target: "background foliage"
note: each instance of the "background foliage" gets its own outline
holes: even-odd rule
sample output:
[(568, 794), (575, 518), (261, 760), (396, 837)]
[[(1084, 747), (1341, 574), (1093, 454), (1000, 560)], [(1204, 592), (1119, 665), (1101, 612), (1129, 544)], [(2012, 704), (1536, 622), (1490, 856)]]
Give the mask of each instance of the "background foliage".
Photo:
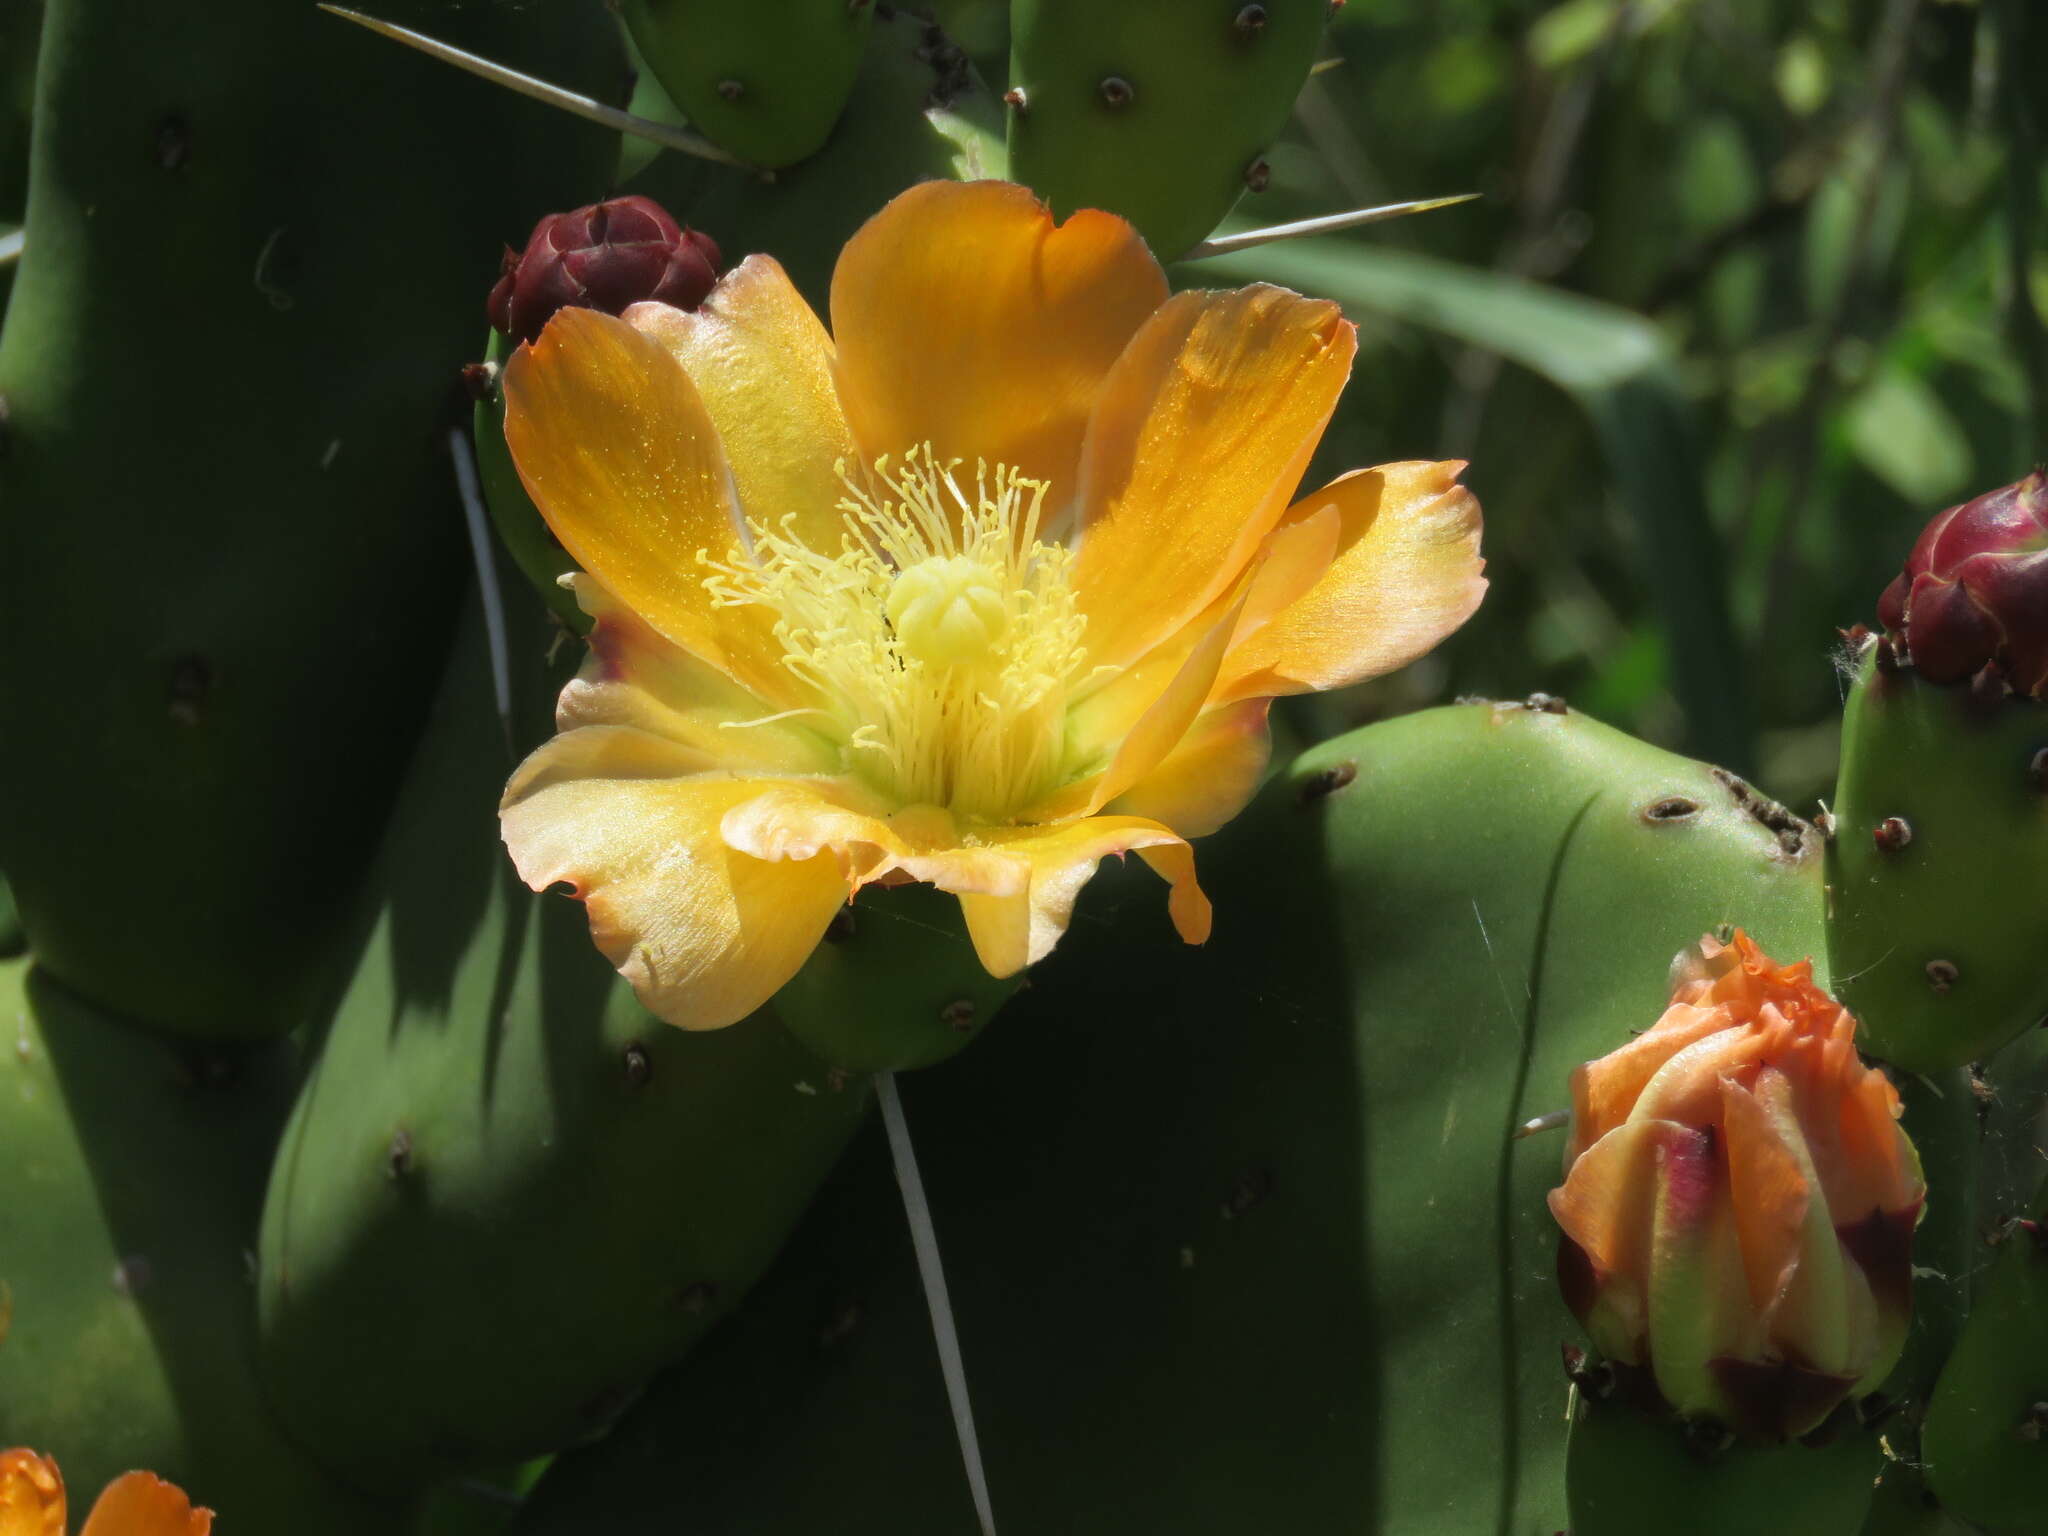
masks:
[[(1329, 33), (1341, 64), (1310, 81), (1273, 163), (1270, 190), (1239, 205), (1238, 221), (1262, 223), (1408, 197), (1472, 189), (1484, 201), (1415, 220), (1183, 268), (1182, 281), (1222, 283), (1259, 275), (1340, 297), (1366, 328), (1360, 364), (1318, 468), (1397, 457), (1465, 456), (1487, 513), (1492, 593), (1478, 617), (1431, 661), (1336, 701), (1306, 735), (1466, 693), (1516, 694), (1540, 687), (1644, 737), (1748, 769), (1804, 810), (1831, 782), (1840, 687), (1828, 658), (1836, 627), (1866, 618), (1920, 524), (1935, 508), (2022, 474), (2041, 453), (2048, 420), (2048, 354), (2040, 343), (2048, 264), (2034, 236), (2040, 189), (2038, 89), (2046, 28), (2025, 1), (1821, 0), (1371, 0), (1352, 0)], [(990, 0), (952, 0), (938, 10), (994, 80), (1002, 77), (1004, 8)]]

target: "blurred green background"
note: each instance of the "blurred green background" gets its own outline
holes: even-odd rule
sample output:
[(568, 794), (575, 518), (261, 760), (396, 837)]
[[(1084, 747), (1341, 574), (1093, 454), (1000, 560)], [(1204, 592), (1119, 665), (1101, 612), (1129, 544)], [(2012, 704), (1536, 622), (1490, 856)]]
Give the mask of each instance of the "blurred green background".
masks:
[[(1326, 53), (1341, 62), (1312, 78), (1272, 159), (1271, 187), (1237, 207), (1238, 227), (1435, 194), (1478, 191), (1484, 201), (1376, 228), (1183, 266), (1180, 283), (1227, 285), (1259, 276), (1341, 299), (1362, 327), (1360, 363), (1314, 474), (1397, 457), (1462, 457), (1487, 511), (1491, 593), (1479, 615), (1436, 656), (1394, 678), (1324, 701), (1298, 726), (1313, 734), (1463, 694), (1553, 693), (1633, 733), (1740, 768), (1804, 812), (1832, 783), (1838, 699), (1836, 628), (1867, 620), (1925, 518), (1943, 506), (2021, 475), (2048, 449), (2048, 354), (2040, 334), (2048, 271), (2037, 224), (2048, 23), (2037, 0), (1562, 0), (1353, 0), (1333, 18)], [(1004, 78), (1005, 8), (994, 0), (946, 0), (936, 10), (993, 81)]]

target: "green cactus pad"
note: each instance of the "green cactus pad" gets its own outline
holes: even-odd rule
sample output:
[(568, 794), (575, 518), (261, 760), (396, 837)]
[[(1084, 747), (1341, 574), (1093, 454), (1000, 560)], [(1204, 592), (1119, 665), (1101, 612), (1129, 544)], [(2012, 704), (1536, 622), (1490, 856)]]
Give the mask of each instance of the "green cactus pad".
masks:
[[(1070, 931), (986, 1041), (902, 1084), (950, 1279), (999, 1527), (1076, 1533), (1269, 1531), (1449, 1536), (1561, 1528), (1566, 1392), (1558, 1348), (1577, 1331), (1554, 1286), (1555, 1235), (1543, 1199), (1561, 1175), (1562, 1136), (1513, 1137), (1527, 1118), (1566, 1106), (1568, 1071), (1659, 1016), (1672, 954), (1719, 924), (1739, 921), (1781, 956), (1819, 946), (1819, 858), (1805, 829), (1699, 765), (1542, 707), (1472, 705), (1431, 711), (1357, 732), (1308, 752), (1233, 825), (1196, 849), (1217, 930), (1199, 950), (1174, 938), (1149, 871), (1106, 869), (1087, 890)], [(940, 1532), (974, 1528), (886, 1149), (872, 1135), (852, 1157), (773, 1276), (701, 1354), (664, 1379), (599, 1447), (562, 1457), (537, 1489), (519, 1533)]]
[(759, 167), (778, 168), (803, 160), (826, 142), (852, 89), (874, 8), (870, 0), (623, 0), (622, 13), (642, 57), (694, 128), (739, 158)]
[(789, 1031), (841, 1070), (862, 1073), (927, 1066), (952, 1056), (984, 1030), (1025, 978), (991, 978), (976, 956), (955, 897), (923, 884), (889, 889), (869, 888), (841, 915), (801, 971), (775, 997), (774, 1008)]
[(1936, 1388), (1920, 1438), (1929, 1484), (1948, 1511), (1991, 1536), (2038, 1536), (2048, 1521), (2048, 1224), (2048, 1187), (2034, 1203), (2035, 1225), (2010, 1225), (1992, 1269), (1976, 1288), (1971, 1316)]
[[(270, 1035), (298, 1022), (392, 796), (451, 633), (467, 562), (445, 437), (455, 371), (470, 352), (500, 243), (604, 174), (615, 139), (301, 4), (248, 0), (141, 9), (117, 0), (54, 0), (46, 12), (27, 244), (0, 346), (10, 448), (0, 459), (0, 711), (22, 743), (0, 763), (0, 853), (42, 965), (114, 1013), (197, 1034)], [(579, 6), (410, 1), (380, 13), (570, 84), (601, 91), (616, 81), (616, 41)]]
[(1872, 1502), (1873, 1485), (1885, 1461), (1875, 1433), (1851, 1429), (1822, 1446), (1708, 1447), (1689, 1441), (1675, 1425), (1651, 1422), (1619, 1401), (1581, 1402), (1571, 1432), (1567, 1469), (1572, 1536), (1747, 1536), (1861, 1536)]
[(333, 1536), (396, 1528), (400, 1512), (345, 1495), (286, 1438), (263, 1405), (254, 1371), (248, 1258), (267, 1153), (290, 1099), (292, 1064), (281, 1046), (250, 1052), (173, 1046), (106, 1018), (22, 960), (0, 967), (0, 1171), (0, 1446), (28, 1446), (57, 1458), (80, 1509), (110, 1479), (136, 1466), (155, 1470), (219, 1513), (223, 1530)]
[(1105, 208), (1132, 221), (1161, 259), (1172, 259), (1209, 234), (1249, 185), (1261, 185), (1265, 151), (1285, 122), (1317, 53), (1329, 0), (1122, 0), (1016, 0), (1012, 7), (1010, 155), (1016, 177), (1046, 198), (1061, 217), (1083, 207)]
[[(765, 1012), (724, 1030), (687, 1034), (648, 1016), (594, 948), (582, 906), (558, 894), (535, 897), (520, 884), (499, 841), (495, 805), (513, 758), (494, 711), (481, 624), (472, 613), (372, 878), (375, 917), (276, 1155), (258, 1245), (261, 1367), (278, 1414), (329, 1462), (366, 1485), (403, 1489), (440, 1472), (486, 1466), (557, 1448), (603, 1427), (654, 1370), (678, 1357), (735, 1302), (767, 1263), (865, 1112), (865, 1082), (835, 1074)], [(532, 602), (509, 603), (521, 749), (545, 737), (551, 701), (573, 657), (546, 662), (552, 627)]]
[(819, 153), (771, 181), (667, 154), (627, 188), (650, 195), (717, 239), (730, 264), (755, 251), (778, 258), (804, 296), (823, 314), (833, 266), (845, 241), (892, 197), (920, 180), (1002, 178), (1008, 173), (999, 106), (962, 51), (938, 28), (900, 11), (876, 22), (857, 81), (838, 130)]
[(1911, 1070), (1934, 1071), (1980, 1060), (2048, 1014), (2048, 754), (2048, 708), (2021, 699), (1981, 699), (1969, 685), (1930, 686), (1909, 671), (1880, 672), (1866, 649), (1845, 708), (1840, 776), (1828, 863), (1830, 960), (1843, 1000), (1860, 1018), (1867, 1051)]

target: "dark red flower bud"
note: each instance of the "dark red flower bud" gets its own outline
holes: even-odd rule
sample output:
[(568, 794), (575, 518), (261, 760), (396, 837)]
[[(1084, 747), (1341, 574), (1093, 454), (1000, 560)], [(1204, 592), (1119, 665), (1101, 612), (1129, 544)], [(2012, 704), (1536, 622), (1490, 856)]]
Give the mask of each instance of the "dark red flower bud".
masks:
[(716, 280), (722, 256), (715, 242), (702, 232), (680, 227), (664, 209), (645, 196), (631, 195), (545, 217), (535, 227), (522, 254), (507, 249), (499, 278), (486, 303), (493, 326), (517, 342), (532, 342), (555, 312), (564, 307), (587, 307), (616, 315), (635, 302), (653, 300), (688, 309), (700, 304)]
[(1966, 679), (1994, 664), (2016, 692), (2038, 698), (2048, 692), (2048, 473), (2038, 470), (2022, 480), (1939, 513), (1923, 530), (1901, 572), (1879, 600), (1878, 615), (1885, 628), (1902, 639), (1913, 665), (1931, 682), (1948, 683)]

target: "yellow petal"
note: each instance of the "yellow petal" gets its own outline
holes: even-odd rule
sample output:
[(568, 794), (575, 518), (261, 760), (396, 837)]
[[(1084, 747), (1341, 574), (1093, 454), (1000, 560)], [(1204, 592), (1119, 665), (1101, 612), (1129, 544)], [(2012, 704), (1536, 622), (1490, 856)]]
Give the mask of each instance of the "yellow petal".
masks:
[(564, 881), (587, 906), (593, 939), (652, 1013), (685, 1029), (710, 1029), (735, 1022), (766, 1002), (800, 967), (849, 893), (848, 873), (834, 854), (771, 862), (726, 847), (719, 826), (728, 810), (771, 787), (769, 780), (688, 772), (688, 751), (654, 736), (617, 727), (591, 727), (561, 735), (535, 752), (515, 775), (501, 810), (501, 832), (520, 875), (536, 891)]
[(794, 517), (793, 530), (816, 549), (837, 548), (843, 521), (836, 504), (846, 491), (834, 463), (860, 459), (833, 378), (833, 347), (824, 327), (771, 256), (753, 255), (728, 271), (694, 312), (650, 302), (631, 306), (622, 318), (667, 347), (684, 367), (709, 413), (730, 464), (742, 512), (755, 521), (778, 525), (786, 515)]
[(1091, 793), (1087, 808), (1090, 814), (1143, 780), (1183, 741), (1212, 693), (1242, 613), (1243, 593), (1212, 619), (1168, 684), (1123, 735), (1108, 766)]
[(0, 1452), (0, 1536), (65, 1536), (66, 1506), (64, 1485), (56, 1462), (24, 1448)]
[(931, 181), (900, 194), (846, 245), (834, 274), (830, 303), (842, 400), (867, 455), (898, 454), (929, 440), (939, 457), (1007, 464), (1050, 483), (1049, 509), (1073, 499), (1083, 433), (1098, 392), (1126, 343), (1168, 295), (1164, 275), (1129, 224), (1106, 213), (1084, 209), (1059, 226), (1027, 189), (1004, 183)]
[(1179, 294), (1155, 314), (1117, 362), (1089, 425), (1080, 489), (1084, 525), (1072, 579), (1088, 623), (1084, 641), (1093, 664), (1122, 667), (1179, 630), (1234, 582), (1283, 513), (1342, 389), (1355, 349), (1355, 336), (1334, 305), (1263, 285), (1235, 291)]
[(1253, 699), (1209, 711), (1155, 768), (1107, 807), (1112, 813), (1133, 815), (1162, 823), (1184, 838), (1200, 837), (1215, 831), (1237, 814), (1256, 791), (1270, 757), (1269, 700)]
[(916, 806), (888, 815), (842, 802), (857, 796), (843, 783), (835, 788), (841, 804), (827, 799), (811, 784), (776, 785), (726, 813), (720, 831), (728, 846), (764, 859), (808, 858), (827, 848), (839, 853), (855, 888), (896, 873), (950, 892), (1007, 895), (1024, 892), (1031, 868), (1026, 858), (994, 848), (970, 845), (950, 813), (937, 806)]
[(1227, 666), (1221, 696), (1239, 698), (1337, 687), (1391, 671), (1426, 653), (1473, 613), (1486, 590), (1479, 553), (1481, 518), (1478, 502), (1456, 479), (1462, 463), (1404, 462), (1348, 474), (1291, 508), (1274, 538), (1336, 510), (1341, 520), (1336, 554), (1321, 581), (1256, 627), (1249, 623)]
[(579, 307), (559, 311), (536, 342), (516, 351), (505, 371), (506, 438), (526, 489), (572, 557), (664, 636), (722, 670), (762, 698), (802, 703), (764, 610), (754, 606), (716, 608), (704, 586), (699, 551), (725, 559), (739, 538), (732, 481), (709, 415), (688, 376), (664, 346), (617, 318)]
[(81, 1530), (80, 1536), (208, 1536), (213, 1526), (213, 1511), (202, 1508), (194, 1509), (183, 1491), (147, 1472), (133, 1470), (110, 1483), (100, 1495)]
[(1167, 828), (1137, 817), (1103, 816), (1049, 826), (982, 829), (981, 838), (1002, 851), (1022, 855), (1029, 862), (1028, 888), (1011, 895), (961, 894), (960, 902), (979, 957), (992, 976), (1005, 977), (1046, 957), (1064, 933), (1077, 898), (1103, 857), (1136, 849), (1170, 881), (1169, 910), (1184, 938), (1197, 943), (1208, 935), (1208, 905), (1195, 882), (1192, 856), (1184, 841)]
[(839, 759), (833, 745), (805, 726), (803, 717), (776, 720), (778, 709), (755, 698), (723, 674), (660, 635), (585, 572), (570, 578), (579, 604), (594, 619), (587, 661), (557, 699), (556, 724), (564, 732), (587, 726), (622, 726), (652, 733), (693, 749), (705, 767), (719, 767), (739, 772), (811, 774), (831, 771)]

